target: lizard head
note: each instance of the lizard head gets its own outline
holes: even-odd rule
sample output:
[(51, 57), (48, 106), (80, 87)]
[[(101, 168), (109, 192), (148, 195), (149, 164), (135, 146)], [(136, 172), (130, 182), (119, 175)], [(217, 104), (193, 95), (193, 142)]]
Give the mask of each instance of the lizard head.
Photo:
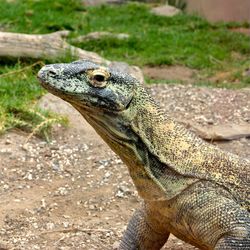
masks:
[(133, 97), (135, 86), (139, 84), (134, 78), (124, 73), (113, 71), (112, 69), (106, 68), (89, 61), (82, 60), (69, 63), (53, 64), (44, 66), (38, 73), (38, 78), (44, 88), (75, 106), (79, 108), (94, 109), (96, 110), (103, 109), (113, 112), (118, 112), (127, 108)]

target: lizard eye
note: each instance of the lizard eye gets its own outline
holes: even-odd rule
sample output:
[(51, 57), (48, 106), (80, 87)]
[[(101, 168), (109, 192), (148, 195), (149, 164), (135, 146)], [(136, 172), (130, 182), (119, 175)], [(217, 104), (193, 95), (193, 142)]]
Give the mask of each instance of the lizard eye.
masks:
[(96, 74), (98, 75), (94, 75), (93, 80), (100, 82), (103, 82), (105, 80), (105, 76), (100, 74)]
[(106, 86), (107, 82), (107, 80), (110, 76), (110, 74), (104, 69), (101, 68), (99, 69), (94, 70), (89, 73), (90, 79), (90, 83), (95, 87), (97, 87), (102, 88)]

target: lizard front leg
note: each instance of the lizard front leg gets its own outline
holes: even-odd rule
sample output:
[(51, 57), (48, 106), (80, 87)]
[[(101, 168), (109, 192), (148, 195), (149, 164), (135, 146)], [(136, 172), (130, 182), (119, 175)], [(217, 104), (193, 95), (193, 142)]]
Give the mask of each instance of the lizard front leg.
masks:
[(236, 209), (231, 210), (233, 209), (227, 211), (228, 215), (232, 218), (232, 213), (234, 217), (230, 222), (231, 226), (231, 230), (221, 237), (216, 244), (215, 249), (218, 250), (228, 250), (237, 249), (246, 250), (250, 249), (250, 216), (248, 212), (238, 207), (236, 207)]
[(164, 245), (167, 240), (169, 236), (169, 232), (167, 230), (161, 231), (160, 227), (156, 227), (158, 222), (148, 213), (145, 208), (137, 210), (133, 215), (123, 236), (122, 241), (120, 245), (119, 250), (159, 250)]

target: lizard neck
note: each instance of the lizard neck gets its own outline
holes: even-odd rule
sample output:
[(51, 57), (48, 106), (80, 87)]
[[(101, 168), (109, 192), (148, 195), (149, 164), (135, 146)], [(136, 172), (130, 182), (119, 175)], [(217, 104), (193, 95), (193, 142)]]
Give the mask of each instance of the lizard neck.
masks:
[(162, 166), (160, 173), (164, 173), (158, 175), (159, 169), (155, 169), (152, 163), (150, 169), (158, 182), (162, 185), (169, 183), (163, 178), (169, 174), (170, 169), (177, 177), (173, 183), (181, 182), (185, 179), (184, 186), (176, 185), (172, 187), (176, 195), (193, 183), (199, 180), (203, 180), (210, 181), (222, 186), (226, 189), (246, 207), (249, 209), (249, 195), (243, 190), (248, 190), (249, 184), (246, 178), (242, 178), (241, 172), (247, 174), (249, 171), (250, 162), (235, 155), (224, 151), (204, 141), (182, 125), (176, 122), (163, 113), (158, 106), (145, 92), (141, 91), (139, 98), (135, 98), (136, 104), (135, 114), (131, 122), (131, 128), (138, 136), (146, 146), (149, 153), (153, 155)]
[[(115, 114), (107, 112), (103, 112), (102, 114), (91, 113), (90, 111), (86, 112), (86, 110), (78, 106), (75, 106), (87, 121), (116, 154), (118, 154), (122, 160), (127, 166), (130, 174), (138, 192), (141, 197), (146, 200), (165, 200), (166, 198), (164, 189), (150, 171), (148, 171), (150, 165), (153, 158), (149, 153), (147, 147), (138, 136), (131, 128), (131, 122), (137, 114), (137, 104), (132, 100), (130, 107), (124, 111)], [(158, 162), (158, 166), (160, 166), (161, 162)]]
[[(166, 146), (168, 143), (168, 139), (172, 137), (167, 135), (174, 132), (180, 127), (174, 120), (167, 116), (159, 106), (152, 98), (143, 87), (139, 86), (135, 97), (132, 102), (129, 116), (131, 117), (130, 124), (132, 129), (144, 142), (148, 147), (152, 147), (151, 149), (157, 156), (157, 152), (155, 152), (156, 147), (158, 143), (157, 139), (161, 138), (164, 139), (164, 145)], [(164, 134), (160, 134), (163, 130)], [(158, 146), (163, 146), (162, 144)]]
[[(88, 122), (94, 127), (96, 131), (106, 142), (114, 152), (118, 154), (123, 161), (128, 167), (129, 172), (137, 189), (140, 196), (146, 200), (168, 200), (174, 197), (189, 185), (196, 181), (194, 178), (187, 178), (177, 173), (166, 164), (158, 159), (157, 147), (153, 144), (157, 144), (157, 139), (160, 131), (158, 125), (163, 125), (166, 130), (166, 119), (160, 109), (147, 93), (142, 87), (138, 87), (134, 97), (128, 109), (115, 114), (107, 112), (101, 114), (89, 113), (79, 110)], [(172, 131), (172, 120), (168, 121), (169, 130)], [(168, 184), (174, 182), (174, 186)], [(148, 139), (149, 143), (145, 143)], [(164, 144), (168, 143), (165, 140)]]

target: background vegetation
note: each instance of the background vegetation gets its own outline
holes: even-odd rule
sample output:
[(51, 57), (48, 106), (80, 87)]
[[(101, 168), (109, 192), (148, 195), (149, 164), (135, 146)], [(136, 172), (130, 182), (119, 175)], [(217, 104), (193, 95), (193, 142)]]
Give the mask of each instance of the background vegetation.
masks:
[[(162, 17), (152, 14), (148, 5), (140, 4), (135, 2), (119, 6), (112, 6), (108, 5), (96, 7), (86, 7), (78, 0), (59, 0), (55, 1), (45, 0), (8, 1), (0, 0), (0, 31), (41, 34), (67, 29), (71, 31), (69, 42), (72, 38), (95, 31), (108, 31), (116, 33), (127, 33), (131, 36), (126, 41), (107, 37), (99, 40), (82, 42), (74, 45), (87, 50), (93, 51), (110, 60), (122, 61), (140, 66), (183, 65), (198, 70), (199, 74), (198, 84), (204, 84), (212, 86), (223, 86), (235, 88), (245, 87), (250, 84), (250, 77), (244, 74), (244, 70), (250, 67), (250, 52), (249, 37), (229, 30), (233, 28), (243, 26), (248, 27), (248, 24), (223, 23), (217, 24), (210, 24), (202, 18), (181, 14), (174, 17)], [(45, 132), (47, 127), (53, 122), (54, 117), (35, 108), (35, 102), (44, 92), (39, 85), (36, 78), (37, 71), (43, 64), (50, 63), (49, 61), (36, 62), (29, 60), (14, 60), (5, 58), (0, 60), (0, 132), (16, 126), (34, 129), (34, 127)], [(218, 72), (231, 72), (226, 82), (214, 82), (208, 79)], [(70, 61), (70, 57), (63, 60)]]

